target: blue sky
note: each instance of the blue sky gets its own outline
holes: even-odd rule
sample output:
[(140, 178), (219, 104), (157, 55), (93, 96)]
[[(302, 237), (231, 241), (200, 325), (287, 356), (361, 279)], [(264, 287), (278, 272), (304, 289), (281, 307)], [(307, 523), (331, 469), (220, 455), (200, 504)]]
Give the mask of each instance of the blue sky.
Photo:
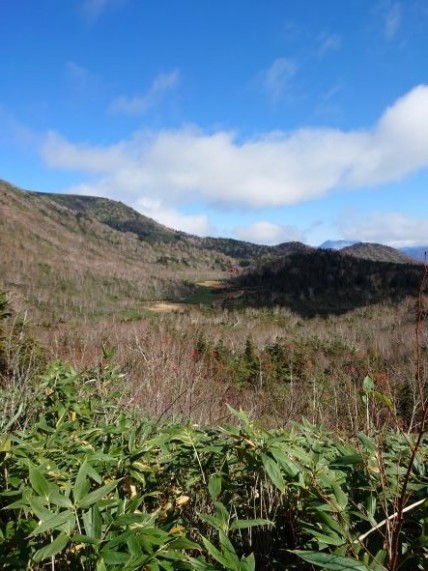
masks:
[(29, 0), (0, 2), (0, 177), (24, 189), (97, 195), (118, 199), (168, 226), (200, 235), (224, 236), (271, 244), (297, 239), (315, 246), (327, 239), (357, 239), (400, 246), (428, 243), (428, 1), (420, 0)]

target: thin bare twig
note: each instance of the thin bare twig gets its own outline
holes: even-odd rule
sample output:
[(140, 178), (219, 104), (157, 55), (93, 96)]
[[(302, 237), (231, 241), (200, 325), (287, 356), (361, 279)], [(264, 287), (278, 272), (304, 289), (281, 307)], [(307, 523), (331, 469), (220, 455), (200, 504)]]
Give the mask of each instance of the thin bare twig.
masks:
[[(400, 512), (396, 512), (390, 515), (368, 531), (363, 534), (359, 536), (356, 542), (360, 542), (364, 541), (367, 537), (377, 530), (378, 530), (388, 523), (386, 522), (393, 520), (398, 517), (399, 513)], [(405, 507), (402, 511), (403, 514), (423, 504), (428, 498), (424, 498), (412, 504)]]
[[(411, 455), (403, 481), (402, 488), (396, 504), (396, 511), (394, 515), (394, 522), (389, 545), (389, 552), (390, 558), (388, 567), (389, 571), (394, 571), (398, 568), (399, 548), (400, 535), (404, 520), (404, 514), (406, 511), (406, 505), (412, 495), (407, 491), (417, 454), (422, 444), (425, 433), (425, 428), (428, 418), (428, 401), (424, 394), (424, 390), (421, 372), (421, 359), (420, 336), (421, 328), (423, 317), (423, 298), (428, 276), (428, 266), (425, 252), (425, 259), (423, 272), (418, 290), (417, 311), (417, 315), (415, 331), (416, 355), (416, 371), (415, 376), (421, 404), (421, 419), (419, 425), (415, 443), (411, 449)], [(389, 523), (389, 517), (385, 522)]]

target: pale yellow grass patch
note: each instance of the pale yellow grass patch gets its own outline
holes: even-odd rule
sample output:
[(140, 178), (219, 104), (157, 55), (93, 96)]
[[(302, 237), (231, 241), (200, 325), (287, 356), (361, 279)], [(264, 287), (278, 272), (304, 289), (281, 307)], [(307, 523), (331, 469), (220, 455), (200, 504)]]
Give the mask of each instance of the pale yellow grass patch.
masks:
[(150, 302), (144, 306), (151, 311), (162, 313), (170, 313), (168, 312), (182, 313), (186, 312), (189, 308), (189, 306), (185, 304), (182, 304), (164, 301), (158, 301), (154, 302)]
[(196, 285), (203, 287), (211, 288), (216, 289), (223, 289), (227, 287), (227, 285), (225, 282), (216, 280), (207, 280), (202, 282), (198, 282)]

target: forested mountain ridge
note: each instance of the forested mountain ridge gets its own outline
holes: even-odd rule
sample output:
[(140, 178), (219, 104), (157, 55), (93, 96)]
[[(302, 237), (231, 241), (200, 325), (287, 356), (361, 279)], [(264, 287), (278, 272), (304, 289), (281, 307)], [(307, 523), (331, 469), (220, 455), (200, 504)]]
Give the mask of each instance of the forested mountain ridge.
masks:
[(341, 252), (329, 250), (318, 250), (313, 253), (297, 253), (272, 263), (266, 263), (232, 279), (236, 288), (242, 288), (244, 293), (233, 305), (260, 307), (286, 306), (305, 316), (340, 314), (362, 306), (370, 305), (386, 301), (395, 303), (417, 292), (421, 271), (420, 265), (415, 262), (406, 264), (402, 263), (368, 260)]
[(173, 230), (137, 212), (121, 202), (99, 197), (66, 194), (44, 193), (38, 193), (39, 196), (48, 198), (52, 201), (57, 203), (75, 212), (78, 218), (82, 217), (95, 219), (104, 224), (112, 228), (121, 232), (130, 232), (149, 242), (169, 242), (180, 239), (184, 233)]
[(375, 243), (363, 243), (361, 242), (344, 248), (339, 251), (344, 255), (348, 255), (367, 260), (385, 262), (409, 264), (415, 264), (415, 259), (398, 250), (388, 246)]
[(312, 248), (299, 242), (289, 242), (273, 246), (262, 245), (240, 240), (228, 238), (215, 238), (209, 237), (203, 238), (169, 228), (140, 213), (120, 202), (105, 198), (66, 194), (38, 193), (42, 197), (44, 196), (57, 203), (68, 208), (76, 213), (78, 218), (92, 218), (114, 229), (124, 233), (129, 232), (135, 234), (142, 240), (151, 243), (163, 243), (168, 244), (177, 241), (181, 241), (191, 247), (208, 251), (219, 252), (236, 260), (247, 260), (312, 250)]
[[(232, 287), (242, 291), (239, 297), (239, 304), (282, 305), (310, 314), (348, 311), (354, 307), (387, 299), (397, 299), (414, 292), (418, 269), (410, 263), (410, 259), (394, 249), (374, 244), (357, 244), (337, 252), (313, 248), (298, 242), (287, 242), (273, 247), (225, 238), (202, 238), (168, 228), (141, 214), (122, 203), (104, 198), (23, 191), (5, 182), (0, 182), (0, 232), (2, 285), (41, 314), (60, 317), (127, 315), (148, 300), (164, 299), (182, 301), (195, 292), (195, 283), (201, 280), (231, 278)], [(230, 302), (222, 299), (223, 306)]]

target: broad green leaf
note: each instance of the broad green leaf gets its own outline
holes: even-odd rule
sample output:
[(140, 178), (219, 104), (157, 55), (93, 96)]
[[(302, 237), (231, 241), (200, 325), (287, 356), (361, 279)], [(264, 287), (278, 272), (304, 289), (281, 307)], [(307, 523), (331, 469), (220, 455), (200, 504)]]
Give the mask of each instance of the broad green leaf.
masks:
[(356, 560), (350, 558), (322, 552), (310, 551), (294, 550), (293, 552), (305, 561), (312, 564), (331, 571), (368, 571), (368, 567)]
[(247, 414), (243, 411), (242, 410), (238, 411), (232, 407), (228, 404), (226, 404), (227, 407), (230, 413), (234, 416), (244, 424), (244, 426), (248, 426), (250, 425), (250, 421)]
[(67, 545), (69, 541), (69, 538), (66, 534), (62, 533), (52, 542), (44, 547), (40, 549), (34, 554), (33, 558), (34, 562), (38, 563), (54, 556), (63, 550)]
[(230, 515), (229, 512), (223, 503), (215, 501), (213, 503), (215, 508), (216, 514), (227, 527), (228, 524)]
[(230, 530), (244, 529), (248, 529), (253, 527), (262, 526), (271, 526), (275, 523), (266, 519), (249, 519), (247, 520), (234, 520), (230, 526)]
[(129, 559), (129, 555), (128, 554), (110, 550), (105, 550), (102, 555), (104, 563), (112, 565), (121, 565), (126, 564)]
[(104, 561), (104, 559), (101, 559), (97, 562), (96, 571), (108, 571)]
[(279, 491), (284, 492), (285, 488), (285, 483), (280, 469), (276, 461), (266, 455), (262, 455), (262, 459), (263, 465), (269, 477), (273, 484), (277, 487)]
[(101, 539), (102, 531), (102, 520), (98, 506), (96, 504), (91, 508), (92, 512), (92, 527), (93, 537), (97, 539)]
[(219, 540), (224, 554), (233, 562), (235, 566), (239, 567), (239, 559), (237, 555), (233, 545), (230, 540), (224, 532), (220, 531), (219, 534)]
[(393, 404), (392, 400), (388, 396), (381, 392), (377, 391), (373, 391), (373, 395), (376, 400), (381, 404), (385, 406), (390, 410), (394, 409), (393, 408)]
[[(12, 448), (12, 441), (8, 434), (7, 433), (3, 433), (0, 437), (0, 452), (10, 452)], [(13, 418), (12, 421), (14, 421)]]
[(212, 474), (209, 480), (208, 487), (209, 492), (210, 496), (213, 501), (217, 500), (217, 499), (221, 492), (222, 488), (222, 474), (218, 472)]
[(126, 544), (129, 552), (132, 557), (134, 558), (138, 558), (142, 555), (141, 548), (141, 544), (138, 537), (135, 535), (131, 535), (127, 540)]
[(201, 550), (201, 548), (198, 544), (191, 540), (186, 538), (187, 537), (175, 537), (169, 544), (170, 549), (179, 550), (188, 549), (197, 550)]
[(87, 468), (88, 464), (86, 458), (79, 469), (73, 488), (73, 495), (75, 503), (78, 504), (83, 497), (88, 494), (90, 487), (87, 477)]
[(336, 520), (329, 514), (324, 511), (321, 507), (320, 505), (320, 508), (316, 510), (318, 518), (329, 528), (333, 530), (339, 534), (339, 535), (343, 534), (343, 530)]
[(30, 464), (29, 469), (29, 477), (31, 485), (36, 493), (47, 500), (49, 499), (49, 493), (50, 487), (49, 483), (42, 472), (34, 466)]
[(227, 570), (231, 570), (235, 568), (230, 566), (231, 562), (229, 558), (220, 551), (206, 538), (202, 536), (202, 540), (206, 550), (208, 551), (209, 555), (219, 563), (225, 566)]
[(101, 500), (115, 489), (119, 480), (114, 481), (104, 485), (83, 497), (79, 503), (79, 506), (84, 509), (89, 507)]
[(218, 531), (224, 528), (224, 524), (223, 520), (213, 515), (209, 514), (200, 514), (200, 518), (211, 526)]
[(372, 521), (372, 524), (374, 521), (374, 516), (376, 512), (377, 500), (375, 495), (370, 493), (367, 497), (366, 502), (366, 508), (368, 516)]
[[(385, 564), (387, 560), (387, 551), (383, 549), (382, 549), (377, 552), (377, 553), (373, 555), (373, 559), (369, 565), (370, 571), (384, 571), (386, 566)], [(365, 556), (368, 557), (368, 554)]]
[(73, 513), (67, 510), (56, 514), (53, 514), (49, 517), (39, 522), (37, 526), (31, 534), (31, 536), (39, 535), (43, 533), (50, 532), (56, 530), (60, 530), (64, 526), (70, 527), (70, 525), (74, 524), (75, 517)]
[(57, 490), (51, 490), (49, 498), (50, 503), (59, 507), (61, 507), (69, 509), (73, 508), (73, 505), (70, 499), (66, 496), (62, 494)]
[(332, 461), (331, 466), (339, 466), (356, 465), (361, 464), (363, 463), (363, 459), (361, 455), (359, 454), (349, 454), (351, 455), (341, 456), (336, 458)]
[(315, 529), (303, 526), (303, 530), (311, 534), (319, 543), (329, 545), (333, 545), (338, 547), (344, 545), (345, 541), (342, 536), (341, 538), (336, 532), (331, 531), (330, 534), (323, 533)]
[(358, 438), (363, 445), (368, 451), (372, 451), (372, 452), (376, 451), (376, 446), (374, 442), (366, 435), (364, 433), (360, 432), (359, 434), (358, 432)]
[(367, 393), (368, 393), (374, 390), (375, 386), (374, 382), (371, 377), (367, 375), (364, 379), (363, 382), (362, 387), (364, 392)]
[[(28, 497), (28, 502), (33, 512), (39, 520), (46, 520), (54, 515), (46, 506), (46, 500), (39, 496), (33, 497)], [(8, 506), (9, 508), (12, 506)]]
[(80, 543), (95, 545), (99, 544), (99, 540), (97, 540), (87, 536), (88, 535), (75, 534), (70, 537), (70, 542), (79, 544)]
[(93, 518), (93, 510), (95, 506), (93, 506), (90, 509), (82, 514), (82, 518), (85, 531), (88, 537), (95, 539), (93, 540), (97, 539), (95, 534)]
[(348, 503), (348, 497), (336, 482), (333, 482), (332, 485), (333, 494), (340, 509), (343, 510), (347, 507)]
[(310, 456), (306, 450), (298, 446), (293, 446), (288, 449), (288, 453), (290, 456), (294, 456), (300, 460), (307, 466), (310, 462)]
[[(155, 519), (154, 515), (140, 513), (126, 513), (116, 518), (115, 519), (115, 525), (120, 527), (127, 526), (131, 526), (136, 529), (141, 529), (145, 527), (152, 527)], [(98, 509), (96, 504), (92, 509)]]
[(97, 483), (100, 484), (102, 483), (102, 477), (93, 466), (89, 463), (87, 463), (87, 468), (86, 466), (87, 474), (88, 476)]
[(133, 535), (136, 532), (132, 530), (126, 530), (126, 531), (115, 537), (106, 543), (102, 548), (102, 553), (109, 551), (110, 552), (115, 548), (126, 543), (129, 537)]
[(268, 449), (274, 458), (284, 469), (290, 476), (294, 477), (301, 471), (302, 467), (300, 466), (294, 461), (285, 454), (282, 450), (272, 446)]
[(219, 502), (213, 502), (215, 509), (215, 515), (209, 514), (200, 514), (200, 518), (208, 523), (215, 529), (218, 531), (227, 531), (229, 524), (229, 513), (223, 504)]
[(252, 553), (247, 557), (241, 561), (241, 571), (255, 571), (255, 558), (253, 553)]

